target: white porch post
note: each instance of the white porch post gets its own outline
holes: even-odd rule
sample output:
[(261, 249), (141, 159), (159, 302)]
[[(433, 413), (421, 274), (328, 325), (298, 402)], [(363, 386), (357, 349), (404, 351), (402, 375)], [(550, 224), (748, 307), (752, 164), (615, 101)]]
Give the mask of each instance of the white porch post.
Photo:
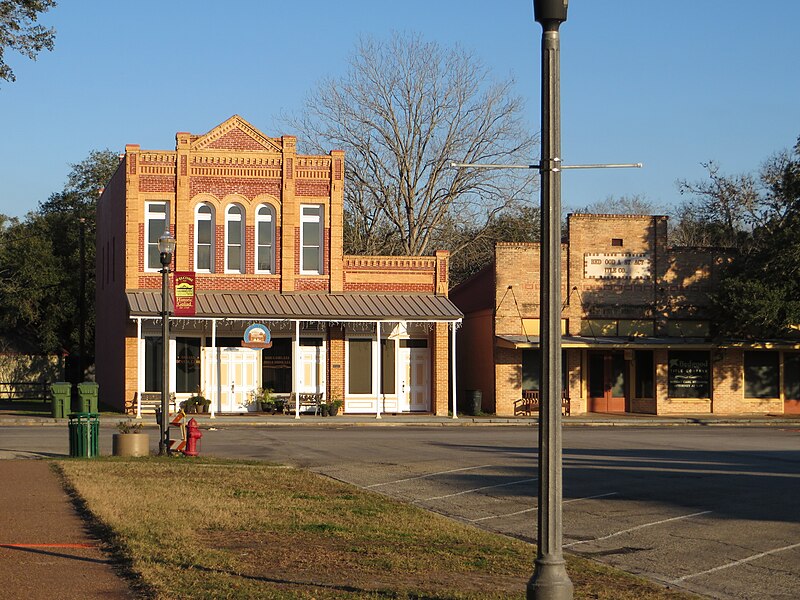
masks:
[(299, 412), (300, 405), (299, 400), (299, 394), (297, 382), (298, 381), (299, 359), (298, 355), (300, 331), (300, 322), (298, 319), (295, 324), (294, 338), (292, 342), (292, 354), (293, 358), (292, 367), (292, 389), (295, 399), (295, 419), (300, 419)]
[(457, 412), (457, 400), (456, 365), (456, 328), (457, 322), (453, 321), (451, 324), (451, 365), (452, 399), (452, 419), (458, 419)]
[(377, 345), (375, 365), (375, 377), (377, 393), (376, 394), (376, 419), (381, 419), (380, 396), (381, 398), (381, 335), (380, 331), (381, 325), (380, 321), (376, 321), (376, 331)]
[[(210, 370), (212, 378), (211, 385), (212, 394), (216, 395), (215, 399), (212, 395), (211, 402), (211, 407), (210, 418), (215, 419), (216, 407), (215, 409), (216, 404), (215, 400), (218, 401), (220, 397), (219, 391), (215, 388), (215, 382), (220, 378), (216, 377), (217, 373), (217, 369), (213, 368)], [(211, 338), (212, 345), (211, 356), (217, 358), (217, 368), (221, 367), (219, 358), (217, 354), (216, 345), (216, 319), (212, 319), (212, 340)]]
[(141, 419), (141, 397), (144, 386), (142, 382), (143, 376), (143, 369), (144, 361), (143, 357), (142, 328), (142, 319), (137, 317), (137, 400), (136, 419)]

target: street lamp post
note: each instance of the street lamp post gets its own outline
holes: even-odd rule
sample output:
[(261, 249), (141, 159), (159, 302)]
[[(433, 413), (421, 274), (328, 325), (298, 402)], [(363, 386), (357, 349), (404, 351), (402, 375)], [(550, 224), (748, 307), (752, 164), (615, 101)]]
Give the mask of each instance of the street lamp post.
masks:
[(560, 51), (559, 26), (566, 20), (568, 0), (534, 0), (534, 17), (542, 25), (541, 102), (541, 154), (539, 167), (541, 179), (540, 324), (540, 353), (541, 393), (538, 458), (539, 492), (537, 543), (537, 555), (533, 574), (527, 586), (527, 598), (541, 600), (570, 600), (573, 596), (573, 585), (567, 573), (562, 547), (562, 493), (561, 362), (561, 242), (560, 71)]
[(169, 398), (169, 318), (170, 312), (169, 281), (170, 265), (176, 244), (176, 239), (167, 231), (159, 237), (158, 246), (162, 268), (160, 272), (162, 276), (162, 309), (161, 313), (162, 319), (162, 382), (161, 399), (159, 455), (164, 455), (168, 453), (169, 449), (168, 432)]

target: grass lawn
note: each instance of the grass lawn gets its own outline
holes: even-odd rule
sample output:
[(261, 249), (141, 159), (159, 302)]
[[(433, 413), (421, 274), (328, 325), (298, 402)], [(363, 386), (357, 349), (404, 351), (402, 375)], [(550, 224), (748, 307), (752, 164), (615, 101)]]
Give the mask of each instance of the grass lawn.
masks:
[[(149, 458), (129, 459), (109, 458), (64, 460), (56, 463), (77, 500), (90, 513), (101, 536), (121, 562), (144, 598), (294, 598), (523, 599), (535, 556), (534, 546), (475, 528), (394, 500), (301, 470), (260, 463), (182, 458)], [(692, 598), (587, 560), (568, 557), (568, 570), (575, 587), (575, 599), (639, 600)]]

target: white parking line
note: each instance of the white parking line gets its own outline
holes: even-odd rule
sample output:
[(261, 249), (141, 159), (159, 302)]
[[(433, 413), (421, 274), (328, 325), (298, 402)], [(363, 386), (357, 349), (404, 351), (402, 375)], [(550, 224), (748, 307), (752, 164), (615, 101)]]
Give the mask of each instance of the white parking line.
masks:
[(678, 578), (671, 581), (670, 583), (679, 583), (688, 579), (708, 574), (752, 561), (765, 556), (800, 547), (800, 543), (798, 543), (756, 554), (752, 556), (729, 563), (710, 569)]
[[(492, 519), (510, 517), (530, 512), (534, 512), (538, 510), (538, 507), (534, 507), (506, 514), (486, 516), (481, 518), (468, 520), (468, 522), (475, 523)], [(612, 492), (603, 494), (580, 498), (573, 499), (564, 501), (562, 504), (566, 504), (586, 500), (618, 495), (618, 492)]]
[(490, 489), (509, 486), (538, 480), (538, 478), (527, 479), (521, 480), (500, 484), (470, 489), (446, 495), (417, 500), (417, 502), (443, 499), (475, 492)]
[(421, 479), (446, 474), (490, 467), (494, 465), (483, 465), (479, 466), (475, 466), (430, 473), (418, 476), (396, 480), (388, 482), (373, 484), (364, 487), (364, 489), (396, 484)]
[(604, 540), (620, 535), (645, 528), (665, 523), (689, 518), (711, 513), (713, 511), (702, 511), (695, 513), (689, 514), (662, 520), (650, 523), (643, 524), (635, 527), (620, 531), (601, 537), (573, 542), (569, 544), (566, 544), (562, 547), (567, 548), (586, 543)]

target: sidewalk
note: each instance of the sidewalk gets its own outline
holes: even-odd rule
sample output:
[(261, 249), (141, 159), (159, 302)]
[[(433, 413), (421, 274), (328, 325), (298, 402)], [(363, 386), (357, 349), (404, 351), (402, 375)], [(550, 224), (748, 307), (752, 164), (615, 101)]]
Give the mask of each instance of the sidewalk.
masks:
[(36, 460), (0, 460), (0, 516), (0, 578), (3, 598), (25, 600), (48, 599), (70, 600), (102, 598), (135, 598), (126, 583), (116, 575), (107, 556), (99, 548), (98, 541), (88, 532), (48, 461)]
[[(421, 427), (484, 426), (537, 426), (538, 417), (521, 417), (473, 416), (459, 415), (457, 419), (426, 414), (382, 414), (380, 420), (374, 415), (341, 415), (334, 417), (319, 417), (312, 414), (302, 414), (298, 420), (293, 415), (269, 415), (257, 412), (236, 414), (218, 414), (213, 418), (208, 414), (188, 414), (186, 420), (194, 418), (202, 428), (221, 426), (360, 426), (381, 427), (406, 426)], [(563, 427), (584, 426), (684, 426), (688, 425), (709, 426), (800, 426), (800, 415), (764, 415), (760, 414), (740, 415), (697, 415), (663, 416), (636, 414), (609, 414), (591, 413), (586, 415), (562, 417)], [(0, 426), (65, 426), (68, 420), (48, 417), (11, 415), (0, 412)], [(131, 417), (115, 413), (100, 413), (100, 427), (110, 427)], [(153, 414), (146, 414), (140, 419), (145, 427), (158, 427)]]

